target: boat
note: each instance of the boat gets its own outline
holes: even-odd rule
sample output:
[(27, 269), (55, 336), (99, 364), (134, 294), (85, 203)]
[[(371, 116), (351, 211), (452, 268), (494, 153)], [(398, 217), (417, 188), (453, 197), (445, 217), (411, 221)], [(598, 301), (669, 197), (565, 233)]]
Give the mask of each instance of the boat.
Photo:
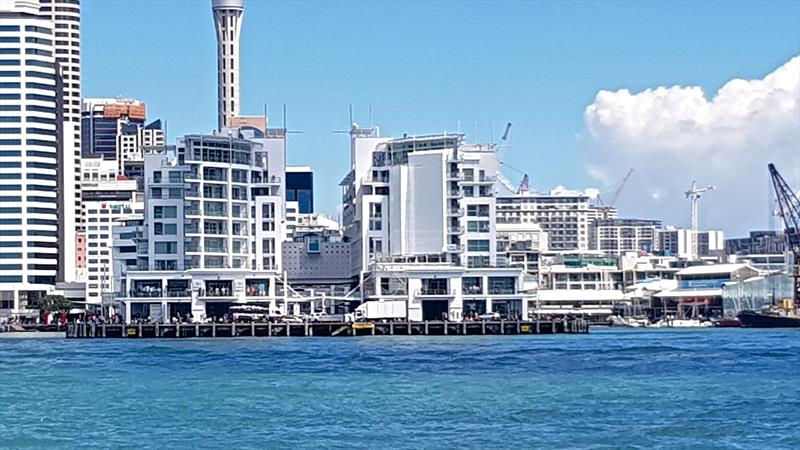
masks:
[(727, 318), (722, 318), (715, 321), (711, 320), (714, 326), (722, 328), (732, 328), (741, 327), (742, 325), (741, 321), (737, 318), (725, 317)]
[(622, 327), (641, 328), (650, 326), (650, 321), (646, 317), (620, 316), (609, 316), (609, 326), (616, 327)]
[(650, 326), (654, 328), (704, 328), (713, 326), (712, 321), (697, 319), (685, 319), (669, 318), (667, 319), (662, 319)]
[(759, 312), (750, 310), (741, 310), (737, 316), (741, 322), (742, 327), (753, 328), (800, 328), (800, 313), (792, 300), (788, 299), (784, 299), (777, 305), (773, 305)]

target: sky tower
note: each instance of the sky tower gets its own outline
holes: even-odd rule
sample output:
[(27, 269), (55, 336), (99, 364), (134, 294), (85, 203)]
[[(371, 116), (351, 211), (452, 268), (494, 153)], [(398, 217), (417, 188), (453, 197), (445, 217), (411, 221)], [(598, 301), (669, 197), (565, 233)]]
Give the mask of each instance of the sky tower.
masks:
[(239, 116), (240, 105), (239, 92), (239, 74), (240, 36), (242, 19), (244, 7), (244, 0), (212, 0), (212, 4), (218, 47), (218, 129), (229, 126), (231, 117)]

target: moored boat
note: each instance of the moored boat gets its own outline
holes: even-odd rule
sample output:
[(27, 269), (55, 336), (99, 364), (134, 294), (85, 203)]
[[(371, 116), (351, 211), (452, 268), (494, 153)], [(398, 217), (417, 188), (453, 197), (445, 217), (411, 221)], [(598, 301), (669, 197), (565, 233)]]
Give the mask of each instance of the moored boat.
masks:
[(741, 327), (752, 328), (800, 328), (800, 316), (783, 315), (774, 311), (767, 311), (759, 312), (748, 310), (739, 312), (738, 317), (741, 322)]

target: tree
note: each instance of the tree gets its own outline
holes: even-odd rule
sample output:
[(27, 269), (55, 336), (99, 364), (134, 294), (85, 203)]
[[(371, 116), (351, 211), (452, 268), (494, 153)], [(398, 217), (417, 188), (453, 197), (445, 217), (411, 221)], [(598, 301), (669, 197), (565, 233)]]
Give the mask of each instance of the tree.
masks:
[(71, 309), (72, 305), (70, 301), (66, 300), (63, 295), (47, 295), (40, 301), (40, 310), (45, 311), (52, 311), (67, 310)]

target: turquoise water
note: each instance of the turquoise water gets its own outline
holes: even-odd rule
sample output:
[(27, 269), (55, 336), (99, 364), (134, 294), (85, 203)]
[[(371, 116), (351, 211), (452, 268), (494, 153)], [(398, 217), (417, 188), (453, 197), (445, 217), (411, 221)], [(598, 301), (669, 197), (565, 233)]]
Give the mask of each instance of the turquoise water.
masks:
[(476, 448), (798, 448), (800, 441), (800, 330), (595, 330), (589, 335), (458, 337), (298, 338), (193, 340), (0, 340), (0, 447), (48, 449), (99, 448)]

